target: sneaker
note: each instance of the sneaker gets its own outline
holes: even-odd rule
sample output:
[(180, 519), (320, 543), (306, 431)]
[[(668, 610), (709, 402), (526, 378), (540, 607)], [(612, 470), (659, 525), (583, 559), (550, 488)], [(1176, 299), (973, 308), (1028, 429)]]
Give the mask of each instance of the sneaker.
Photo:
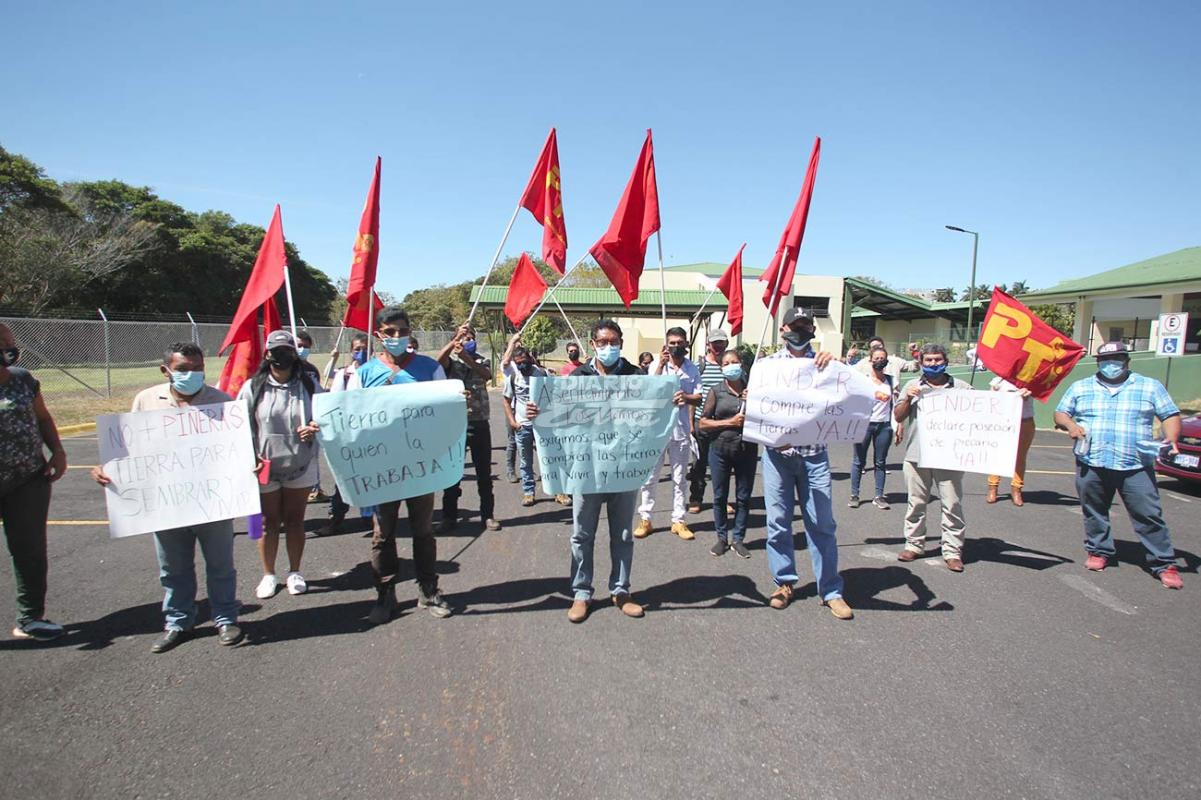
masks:
[(723, 539), (719, 539), (710, 550), (710, 554), (715, 557), (719, 557), (725, 554), (730, 549), (730, 545)]
[(633, 537), (637, 539), (643, 539), (649, 536), (653, 531), (653, 527), (649, 519), (641, 518), (633, 532)]
[(218, 626), (218, 643), (224, 646), (232, 646), (238, 644), (243, 638), (243, 631), (237, 624), (228, 623)]
[(59, 638), (65, 632), (62, 626), (45, 619), (35, 619), (19, 623), (12, 631), (13, 636), (20, 639), (31, 639), (39, 641), (49, 641)]
[(307, 583), (301, 573), (297, 572), (290, 572), (286, 578), (286, 585), (288, 593), (292, 595), (299, 595), (307, 592)]
[(774, 609), (781, 610), (786, 608), (791, 602), (793, 598), (793, 589), (791, 585), (786, 584), (778, 586), (769, 599), (769, 606)]
[(277, 578), (274, 574), (268, 574), (263, 576), (255, 591), (256, 597), (260, 599), (269, 599), (275, 595), (279, 586)]
[(535, 499), (533, 494), (523, 494), (521, 505), (524, 507), (532, 507), (535, 503)]
[(392, 618), (395, 612), (397, 604), (394, 587), (390, 586), (378, 591), (377, 600), (368, 615), (368, 622), (373, 625), (380, 625), (389, 622)]
[(572, 497), (569, 495), (561, 493), (555, 495), (555, 501), (559, 504), (564, 506), (568, 506), (572, 505)]
[(318, 488), (314, 488), (310, 493), (307, 500), (308, 503), (313, 503), (328, 502), (331, 498)]
[(751, 557), (751, 553), (742, 541), (735, 540), (731, 546), (731, 548), (740, 558), (748, 559)]
[(1107, 567), (1108, 563), (1107, 557), (1097, 554), (1090, 554), (1087, 558), (1084, 565), (1087, 570), (1094, 571), (1102, 571)]
[(1158, 573), (1158, 577), (1164, 587), (1171, 589), (1182, 589), (1183, 583), (1176, 566), (1168, 566)]
[(500, 522), (492, 517), (488, 517), (484, 522), (485, 528), (490, 531), (499, 531), (502, 527)]
[(426, 595), (424, 591), (419, 591), (418, 608), (427, 609), (431, 615), (437, 618), (445, 618), (451, 616), (452, 611), (449, 605), (443, 597), (440, 591), (435, 590), (432, 595)]
[(506, 473), (506, 480), (510, 483), (515, 484), (519, 482), (519, 479), (515, 472), (510, 471)]
[(848, 505), (849, 508), (858, 508), (860, 505), (860, 501), (859, 496), (853, 495), (849, 498)]
[(191, 631), (185, 631), (180, 629), (172, 628), (165, 631), (160, 638), (153, 643), (151, 648), (151, 652), (156, 654), (166, 652), (174, 648), (188, 639), (191, 635)]
[(697, 514), (701, 513), (702, 509), (702, 504), (698, 502), (694, 502), (689, 504), (687, 508), (687, 512), (691, 514)]
[(873, 499), (872, 504), (879, 509), (884, 510), (890, 510), (890, 506), (884, 496), (878, 496)]
[(671, 527), (671, 533), (677, 535), (681, 540), (690, 541), (696, 538), (691, 530), (684, 522), (680, 521), (681, 522), (674, 522)]

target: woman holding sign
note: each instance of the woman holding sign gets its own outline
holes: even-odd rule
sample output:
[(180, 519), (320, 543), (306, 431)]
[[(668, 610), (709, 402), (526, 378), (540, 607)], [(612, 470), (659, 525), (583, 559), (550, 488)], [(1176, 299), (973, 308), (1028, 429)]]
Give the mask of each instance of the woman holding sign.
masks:
[[(739, 353), (727, 349), (722, 356), (721, 371), (724, 381), (708, 391), (699, 422), (700, 430), (713, 437), (709, 443), (709, 465), (713, 481), (713, 513), (718, 540), (710, 551), (717, 558), (731, 549), (742, 558), (750, 558), (750, 553), (744, 544), (751, 497), (759, 454), (757, 445), (742, 440), (746, 395), (746, 375)], [(735, 479), (735, 510), (733, 528), (729, 529), (728, 511), (729, 479), (732, 473)]]
[(304, 367), (291, 334), (282, 329), (268, 335), (266, 356), (257, 374), (242, 387), (237, 399), (249, 401), (252, 437), (259, 459), (261, 500), (264, 523), (258, 549), (265, 574), (256, 589), (256, 596), (262, 600), (274, 596), (280, 586), (275, 571), (281, 524), (285, 530), (289, 570), (285, 584), (290, 594), (297, 595), (307, 592), (307, 584), (300, 570), (305, 541), (304, 518), (310, 489), (316, 485), (319, 476), (318, 447), (315, 437), (317, 429), (312, 422), (312, 396), (323, 390)]

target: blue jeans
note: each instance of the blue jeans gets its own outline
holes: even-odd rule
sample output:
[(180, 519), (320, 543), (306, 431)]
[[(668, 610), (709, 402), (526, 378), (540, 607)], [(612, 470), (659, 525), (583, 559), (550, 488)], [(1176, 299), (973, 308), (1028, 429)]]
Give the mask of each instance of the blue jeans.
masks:
[(1084, 519), (1085, 548), (1087, 552), (1111, 558), (1116, 554), (1109, 515), (1115, 492), (1120, 495), (1130, 517), (1133, 528), (1147, 552), (1147, 564), (1156, 574), (1175, 563), (1175, 554), (1163, 515), (1160, 497), (1151, 468), (1123, 471), (1092, 467), (1077, 460), (1076, 484)]
[(792, 523), (795, 507), (800, 504), (813, 569), (821, 599), (826, 600), (842, 597), (843, 581), (838, 572), (838, 557), (835, 522), (832, 511), (830, 467), (826, 451), (810, 456), (795, 454), (787, 455), (765, 448), (763, 452), (764, 488), (768, 527), (767, 550), (769, 566), (777, 585), (795, 584), (798, 580)]
[(536, 486), (534, 475), (534, 433), (531, 425), (524, 425), (515, 432), (515, 441), (519, 456), (519, 465), (523, 494), (534, 494)]
[[(726, 541), (731, 538), (736, 543), (744, 540), (749, 512), (749, 503), (752, 492), (758, 457), (753, 448), (746, 448), (737, 454), (725, 454), (712, 445), (709, 449), (709, 465), (713, 483), (713, 511), (716, 533), (719, 540)], [(727, 507), (729, 492), (729, 479), (732, 472), (735, 479), (735, 511), (733, 529), (728, 531), (728, 516)]]
[(507, 437), (505, 455), (506, 477), (513, 475), (516, 471), (517, 455), (517, 450), (515, 436), (515, 432), (512, 427), (506, 423)]
[(602, 504), (607, 509), (611, 566), (609, 588), (612, 595), (630, 593), (630, 578), (634, 545), (632, 532), (638, 489), (626, 492), (579, 494), (573, 495), (573, 530), (571, 538), (571, 563), (573, 596), (575, 600), (590, 600), (593, 594), (594, 547)]
[(867, 435), (863, 441), (855, 444), (851, 472), (851, 496), (859, 497), (861, 479), (869, 445), (874, 445), (875, 497), (884, 497), (887, 457), (893, 438), (893, 432), (890, 421), (869, 423)]
[(196, 602), (197, 584), (194, 561), (195, 545), (199, 542), (205, 560), (206, 582), (213, 620), (216, 625), (235, 624), (241, 604), (236, 597), (236, 574), (233, 549), (234, 535), (232, 519), (158, 532), (154, 536), (160, 572), (160, 581), (165, 591), (162, 609), (166, 618), (166, 629), (189, 630), (196, 624)]

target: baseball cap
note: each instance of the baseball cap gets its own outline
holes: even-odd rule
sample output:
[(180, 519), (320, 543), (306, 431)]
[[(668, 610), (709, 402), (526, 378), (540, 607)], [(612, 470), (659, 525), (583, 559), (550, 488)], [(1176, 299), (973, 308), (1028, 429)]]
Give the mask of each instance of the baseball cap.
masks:
[(294, 338), (291, 333), (285, 330), (277, 330), (270, 333), (267, 338), (266, 349), (270, 350), (280, 347), (288, 347), (294, 350), (296, 349), (296, 344)]
[(728, 342), (729, 340), (728, 336), (722, 329), (710, 329), (707, 334), (706, 340), (708, 343), (719, 342)]
[(1097, 359), (1128, 357), (1131, 349), (1127, 344), (1121, 341), (1110, 341), (1100, 346), (1097, 351), (1096, 356)]
[(790, 326), (797, 322), (803, 322), (812, 325), (814, 320), (800, 308), (794, 307), (786, 310), (782, 319), (782, 325), (786, 326)]

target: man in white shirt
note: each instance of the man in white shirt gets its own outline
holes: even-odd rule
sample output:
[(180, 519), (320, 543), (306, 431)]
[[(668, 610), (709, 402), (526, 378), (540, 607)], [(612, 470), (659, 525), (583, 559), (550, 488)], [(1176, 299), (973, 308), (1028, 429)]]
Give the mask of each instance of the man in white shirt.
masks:
[(534, 505), (536, 484), (534, 476), (534, 444), (533, 421), (527, 414), (527, 407), (530, 401), (530, 378), (535, 377), (544, 377), (547, 373), (535, 364), (532, 356), (525, 347), (517, 346), (511, 350), (511, 359), (505, 367), (505, 382), (503, 391), (506, 419), (514, 434), (519, 457), (519, 468), (523, 494), (522, 505), (526, 507)]
[[(680, 387), (673, 399), (678, 408), (677, 420), (664, 453), (671, 467), (673, 500), (671, 532), (685, 540), (692, 540), (696, 537), (684, 521), (686, 510), (687, 471), (691, 452), (692, 410), (701, 403), (699, 369), (687, 358), (688, 346), (687, 333), (682, 327), (673, 327), (667, 333), (666, 343), (658, 359), (650, 369), (650, 375), (676, 375), (680, 381)], [(654, 531), (650, 518), (654, 507), (654, 495), (660, 472), (658, 464), (651, 472), (641, 490), (640, 520), (633, 533), (635, 538), (646, 538)]]

